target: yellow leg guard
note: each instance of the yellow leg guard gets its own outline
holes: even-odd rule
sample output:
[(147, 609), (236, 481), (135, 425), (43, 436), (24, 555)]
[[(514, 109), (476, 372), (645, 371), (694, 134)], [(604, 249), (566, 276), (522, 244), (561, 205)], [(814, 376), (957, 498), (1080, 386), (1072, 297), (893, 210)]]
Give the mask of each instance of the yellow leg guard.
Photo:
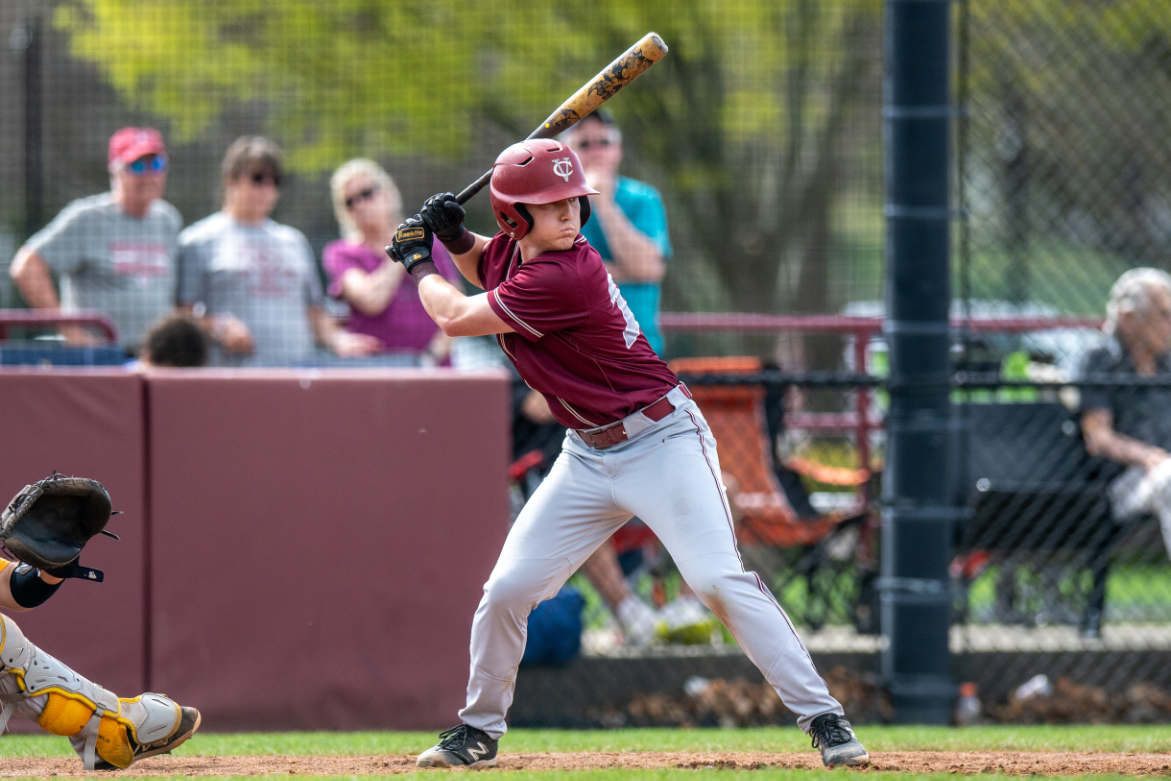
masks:
[[(84, 730), (94, 715), (95, 707), (87, 701), (71, 698), (56, 692), (50, 692), (46, 697), (45, 707), (37, 718), (38, 725), (52, 734), (68, 737), (76, 736)], [(132, 746), (127, 725), (113, 715), (106, 712), (100, 716), (95, 747), (97, 755), (110, 764), (120, 769), (128, 767), (134, 762), (134, 750)]]
[(130, 742), (127, 728), (119, 721), (108, 716), (103, 716), (99, 727), (99, 731), (96, 743), (96, 752), (104, 760), (117, 768), (122, 769), (130, 766), (134, 760), (134, 750)]
[(94, 706), (89, 702), (70, 698), (56, 692), (52, 692), (47, 695), (47, 700), (44, 708), (37, 718), (38, 725), (43, 729), (53, 734), (67, 737), (75, 735), (83, 729), (94, 713)]

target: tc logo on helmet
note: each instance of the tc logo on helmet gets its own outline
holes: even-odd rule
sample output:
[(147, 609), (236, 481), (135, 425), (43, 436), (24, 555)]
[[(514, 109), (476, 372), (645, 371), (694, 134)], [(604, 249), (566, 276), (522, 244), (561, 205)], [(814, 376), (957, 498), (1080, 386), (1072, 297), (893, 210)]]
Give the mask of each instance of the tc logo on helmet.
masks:
[(553, 159), (553, 172), (560, 177), (566, 182), (568, 182), (574, 170), (570, 157)]

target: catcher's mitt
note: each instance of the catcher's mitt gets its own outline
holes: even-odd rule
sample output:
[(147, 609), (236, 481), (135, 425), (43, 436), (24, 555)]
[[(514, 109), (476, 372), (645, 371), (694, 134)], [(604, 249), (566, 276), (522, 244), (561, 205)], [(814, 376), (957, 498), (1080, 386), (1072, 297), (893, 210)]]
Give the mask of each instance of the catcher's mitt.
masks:
[(61, 577), (80, 577), (101, 581), (101, 573), (80, 566), (77, 562), (82, 549), (91, 537), (103, 530), (111, 514), (111, 500), (104, 486), (97, 480), (53, 474), (23, 488), (10, 502), (0, 515), (0, 541), (17, 559)]

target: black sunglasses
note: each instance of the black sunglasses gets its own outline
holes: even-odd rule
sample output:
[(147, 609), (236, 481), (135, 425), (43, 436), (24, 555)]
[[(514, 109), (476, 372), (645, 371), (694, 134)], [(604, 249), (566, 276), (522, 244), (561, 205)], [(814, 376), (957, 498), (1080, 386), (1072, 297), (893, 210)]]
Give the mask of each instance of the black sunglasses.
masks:
[(257, 171), (250, 174), (249, 179), (255, 185), (260, 186), (270, 182), (278, 189), (281, 185), (282, 179), (280, 175), (273, 173)]
[(371, 199), (379, 189), (375, 186), (371, 186), (363, 189), (351, 196), (344, 199), (344, 203), (347, 209), (352, 209), (359, 202)]
[(602, 148), (610, 146), (614, 143), (612, 139), (606, 138), (600, 138), (602, 139), (592, 140), (586, 139), (579, 141), (574, 145), (581, 149), (589, 149), (592, 147), (600, 147)]

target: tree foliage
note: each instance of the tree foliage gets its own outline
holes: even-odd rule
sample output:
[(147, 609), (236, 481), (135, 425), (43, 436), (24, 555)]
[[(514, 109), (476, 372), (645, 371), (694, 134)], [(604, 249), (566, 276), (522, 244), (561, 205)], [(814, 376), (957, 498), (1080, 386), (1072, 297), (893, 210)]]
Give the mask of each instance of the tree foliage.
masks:
[[(301, 171), (324, 171), (354, 153), (412, 155), (458, 160), (489, 130), (507, 138), (521, 137), (585, 80), (647, 31), (656, 29), (671, 47), (667, 57), (611, 102), (627, 134), (630, 165), (665, 191), (679, 256), (697, 263), (704, 285), (674, 283), (686, 305), (768, 311), (799, 301), (810, 310), (829, 305), (826, 263), (835, 204), (842, 196), (843, 165), (859, 152), (843, 146), (844, 133), (860, 99), (874, 107), (880, 70), (878, 42), (882, 11), (878, 0), (772, 2), (704, 0), (597, 0), (590, 4), (555, 4), (534, 0), (472, 4), (425, 0), (71, 0), (56, 12), (55, 24), (69, 35), (74, 55), (97, 64), (127, 101), (170, 120), (180, 139), (196, 137), (235, 103), (256, 106)], [(868, 139), (871, 156), (881, 139)]]
[(977, 248), (1008, 253), (1012, 259), (1002, 277), (978, 266), (971, 270), (979, 295), (1058, 303), (1065, 311), (1100, 312), (1105, 294), (1099, 280), (1116, 276), (1128, 265), (1165, 264), (1165, 238), (1171, 227), (1171, 192), (1163, 173), (1171, 163), (1171, 152), (1165, 140), (1168, 112), (1165, 96), (1171, 88), (1171, 19), (1164, 4), (1153, 0), (1084, 0), (1072, 4), (1031, 0), (1017, 3), (971, 2), (966, 80), (969, 99), (970, 132), (965, 169), (973, 242)]

